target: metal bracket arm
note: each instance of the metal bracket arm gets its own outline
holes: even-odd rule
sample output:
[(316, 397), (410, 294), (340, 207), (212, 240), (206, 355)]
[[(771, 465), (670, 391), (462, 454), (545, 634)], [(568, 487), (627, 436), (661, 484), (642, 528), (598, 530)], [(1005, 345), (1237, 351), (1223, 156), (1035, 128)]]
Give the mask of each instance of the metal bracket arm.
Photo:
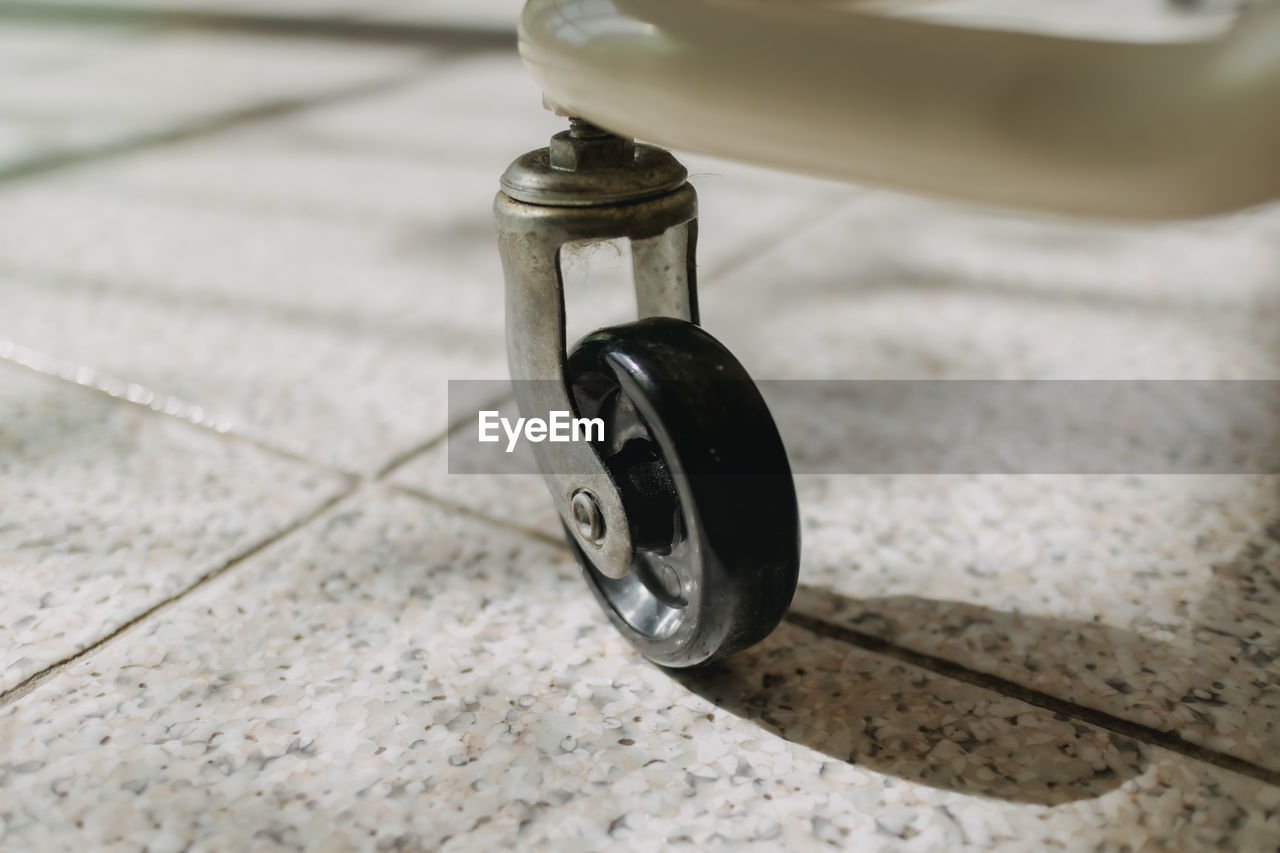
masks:
[[(696, 193), (686, 184), (655, 198), (595, 206), (564, 206), (526, 203), (499, 191), (494, 206), (506, 284), (506, 329), (510, 371), (521, 415), (545, 417), (552, 411), (576, 411), (565, 377), (566, 350), (564, 294), (560, 263), (561, 248), (570, 241), (630, 238), (639, 317), (668, 316), (698, 322), (694, 257), (696, 238)], [(630, 569), (633, 554), (631, 533), (617, 485), (589, 442), (531, 444), (564, 525), (603, 575), (622, 578)], [(595, 500), (602, 524), (586, 532), (575, 518), (574, 497), (584, 490)]]

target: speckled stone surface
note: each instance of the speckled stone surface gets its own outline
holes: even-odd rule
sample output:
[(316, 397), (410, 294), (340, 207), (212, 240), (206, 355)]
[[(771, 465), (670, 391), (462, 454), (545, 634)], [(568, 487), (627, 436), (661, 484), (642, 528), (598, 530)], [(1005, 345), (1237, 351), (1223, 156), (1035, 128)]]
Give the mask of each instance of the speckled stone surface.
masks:
[[(1260, 476), (858, 477), (800, 477), (805, 549), (803, 608), (879, 636), (1185, 737), (1253, 762), (1280, 769), (1280, 601), (1274, 586), (1280, 570), (1280, 478)], [(1280, 378), (1280, 243), (1280, 208), (1188, 225), (1128, 227), (1025, 221), (882, 194), (863, 199), (743, 271), (731, 300), (728, 288), (709, 291), (703, 304), (708, 325), (736, 348), (758, 376), (878, 378)], [(779, 416), (792, 457), (814, 466), (808, 447), (829, 446), (849, 429), (790, 409)]]
[(1192, 741), (1275, 769), (1280, 745), (1280, 671), (1274, 578), (1280, 555), (1273, 533), (1280, 506), (1275, 478), (1144, 477), (901, 478), (806, 478), (802, 483), (806, 546), (805, 585), (795, 605), (799, 610), (1095, 708), (1162, 730), (1173, 730)]
[[(578, 577), (539, 479), (449, 475), (445, 466), (446, 380), (503, 376), (502, 287), (488, 206), (505, 163), (558, 128), (513, 55), (209, 32), (5, 25), (0, 50), (0, 167), (290, 101), (295, 107), (163, 145), (3, 184), (0, 206), (0, 358), (40, 365), (61, 379), (0, 366), (0, 850), (655, 850), (753, 846), (781, 850), (1280, 849), (1277, 665), (1280, 481), (1263, 477), (801, 477), (806, 551), (794, 617), (761, 646), (700, 674), (671, 674), (643, 663), (609, 626)], [(705, 322), (759, 377), (1276, 377), (1280, 370), (1280, 216), (1272, 209), (1201, 223), (1137, 228), (1018, 219), (683, 156), (702, 198), (700, 283)], [(228, 13), (345, 17), (493, 28), (510, 6), (400, 0), (235, 0)], [(567, 252), (570, 335), (629, 315), (625, 250)], [(107, 374), (111, 385), (177, 396), (233, 430), (223, 435), (85, 389)], [(793, 458), (811, 465), (843, 425), (779, 413)], [(363, 473), (356, 491), (313, 518), (348, 482), (333, 467)], [(189, 11), (185, 0), (141, 0), (135, 5)], [(1134, 9), (1107, 10), (1118, 31)]]
[(225, 849), (368, 849), (456, 847), (588, 850), (611, 844), (644, 850), (751, 841), (789, 850), (825, 841), (864, 849), (1015, 846), (1069, 841), (1088, 848), (1270, 847), (1280, 842), (1279, 789), (1129, 741), (1000, 696), (788, 628), (729, 666), (681, 680), (637, 660), (595, 611), (563, 552), (411, 500), (370, 493), (316, 521), (308, 530), (251, 559), (0, 714), (1, 841), (76, 848), (90, 843), (175, 851), (193, 843)]
[[(478, 2), (463, 0), (221, 0), (217, 7), (218, 12), (305, 19), (322, 16), (345, 21), (385, 21), (389, 23), (422, 23), (432, 25), (499, 29), (512, 32), (523, 4), (522, 0), (485, 0)], [(194, 5), (187, 0), (135, 0), (130, 8), (160, 11), (190, 12)], [(63, 3), (74, 6), (116, 6), (115, 0), (47, 0), (48, 5), (55, 6)]]
[[(526, 474), (450, 474), (448, 446), (442, 443), (416, 457), (391, 474), (389, 482), (481, 514), (486, 517), (545, 536), (559, 536), (560, 522), (547, 488), (539, 475)], [(536, 470), (536, 464), (525, 445), (518, 449), (525, 463)], [(460, 426), (453, 435), (461, 440), (469, 439), (473, 430)], [(514, 402), (498, 409), (506, 418), (516, 417)], [(459, 436), (465, 429), (466, 437)]]
[(211, 310), (182, 300), (161, 304), (117, 296), (111, 292), (51, 293), (47, 289), (6, 278), (0, 281), (0, 293), (21, 305), (23, 342), (77, 363), (93, 365), (163, 393), (198, 401), (236, 432), (344, 469), (371, 472), (445, 428), (446, 378), (459, 375), (498, 375), (505, 361), (488, 336), (433, 336), (430, 330), (401, 335), (326, 327), (325, 323), (280, 322), (267, 313)]
[(864, 195), (756, 260), (723, 287), (710, 288), (702, 302), (706, 323), (760, 378), (913, 379), (1270, 379), (1280, 376), (1280, 336), (1273, 318), (1280, 308), (1279, 206), (1203, 222), (1140, 226), (1092, 224), (991, 213), (956, 205), (877, 192)]
[(172, 420), (118, 404), (100, 395), (0, 363), (0, 606), (0, 694), (97, 641), (123, 624), (224, 566), (231, 558), (282, 529), (346, 488), (339, 478)]
[[(147, 27), (68, 31), (6, 20), (0, 59), (0, 115), (10, 141), (0, 152), (0, 171), (46, 158), (86, 152), (258, 106), (328, 95), (339, 90), (394, 80), (424, 66), (424, 52), (409, 46), (393, 49), (356, 45), (337, 47), (329, 44), (238, 35), (163, 30)], [(25, 46), (10, 50), (4, 42), (21, 41)]]

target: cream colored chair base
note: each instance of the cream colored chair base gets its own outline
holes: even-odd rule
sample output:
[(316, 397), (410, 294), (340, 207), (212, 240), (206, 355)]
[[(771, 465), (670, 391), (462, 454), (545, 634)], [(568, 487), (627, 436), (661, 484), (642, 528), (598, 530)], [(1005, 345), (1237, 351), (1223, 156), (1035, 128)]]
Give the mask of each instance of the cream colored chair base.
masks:
[(611, 130), (679, 148), (822, 176), (1010, 207), (1116, 219), (1163, 219), (1205, 216), (1263, 203), (1280, 195), (1280, 2), (1250, 8), (1222, 35), (1192, 42), (1141, 44), (967, 28), (912, 19), (886, 17), (817, 3), (686, 0), (530, 0), (521, 19), (520, 46), (525, 62), (551, 103)]

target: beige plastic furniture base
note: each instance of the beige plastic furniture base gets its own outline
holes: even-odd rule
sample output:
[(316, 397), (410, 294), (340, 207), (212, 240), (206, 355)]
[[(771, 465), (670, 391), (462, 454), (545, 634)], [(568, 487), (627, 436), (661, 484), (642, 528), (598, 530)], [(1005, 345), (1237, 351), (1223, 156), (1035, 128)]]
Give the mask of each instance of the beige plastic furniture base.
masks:
[(1130, 43), (979, 29), (877, 14), (806, 0), (529, 0), (520, 25), (520, 52), (554, 107), (619, 133), (670, 146), (823, 176), (1009, 207), (1115, 219), (1169, 219), (1205, 216), (1259, 204), (1280, 196), (1280, 3), (1272, 1), (1246, 10), (1224, 34), (1192, 42)]

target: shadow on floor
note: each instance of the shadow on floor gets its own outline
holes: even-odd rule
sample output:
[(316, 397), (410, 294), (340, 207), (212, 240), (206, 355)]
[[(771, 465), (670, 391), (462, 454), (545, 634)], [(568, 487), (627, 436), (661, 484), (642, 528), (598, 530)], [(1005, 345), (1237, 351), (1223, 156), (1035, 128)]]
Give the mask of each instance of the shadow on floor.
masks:
[(1146, 751), (1137, 743), (988, 690), (929, 673), (785, 623), (763, 644), (706, 669), (673, 674), (682, 684), (732, 714), (756, 722), (785, 739), (824, 753), (836, 760), (933, 787), (1013, 801), (1051, 805), (1099, 797), (1144, 771)]
[[(842, 761), (930, 786), (1013, 801), (1051, 805), (1099, 796), (1144, 771), (1149, 749), (1134, 740), (970, 683), (955, 680), (867, 651), (881, 641), (954, 662), (967, 670), (1015, 680), (1016, 685), (1147, 727), (1157, 742), (1186, 733), (1199, 742), (1225, 730), (1236, 744), (1262, 743), (1265, 756), (1280, 739), (1274, 723), (1280, 713), (1280, 669), (1275, 664), (1280, 585), (1264, 544), (1253, 543), (1213, 567), (1216, 583), (1202, 601), (1184, 639), (1170, 642), (1104, 624), (1022, 615), (970, 604), (912, 596), (854, 599), (825, 589), (801, 585), (792, 610), (801, 624), (812, 620), (848, 628), (869, 640), (862, 648), (785, 623), (762, 645), (703, 671), (675, 674), (684, 685), (731, 713), (760, 724), (784, 738)], [(1277, 771), (1240, 761), (1239, 771), (1270, 781)]]
[[(1053, 618), (999, 610), (977, 604), (913, 595), (853, 599), (821, 587), (801, 586), (792, 610), (883, 642), (950, 661), (976, 671), (1011, 680), (1027, 688), (1136, 723), (1160, 733), (1173, 733), (1261, 766), (1264, 776), (1280, 773), (1272, 757), (1280, 753), (1280, 597), (1280, 522), (1273, 522), (1253, 536), (1241, 536), (1232, 548), (1209, 555), (1212, 579), (1196, 601), (1179, 605), (1185, 611), (1174, 624), (1160, 624), (1148, 618), (1141, 626), (1122, 627), (1101, 622)], [(1234, 746), (1222, 748), (1224, 737)]]
[[(1149, 749), (1138, 742), (969, 683), (934, 674), (785, 622), (764, 644), (706, 670), (675, 675), (684, 685), (733, 714), (760, 724), (784, 738), (851, 764), (943, 789), (1047, 805), (1097, 797), (1144, 771)], [(1237, 744), (1262, 743), (1266, 755), (1280, 739), (1274, 723), (1280, 713), (1280, 669), (1275, 665), (1280, 619), (1280, 585), (1266, 544), (1254, 542), (1214, 566), (1215, 581), (1180, 640), (1166, 641), (1109, 625), (1023, 615), (970, 604), (913, 596), (855, 599), (821, 588), (801, 585), (791, 612), (856, 631), (860, 635), (952, 661), (968, 669), (1014, 679), (1018, 685), (1153, 729), (1202, 740), (1226, 730)], [(1275, 775), (1276, 771), (1257, 766), (1239, 768), (1260, 778)], [(1269, 539), (1280, 535), (1280, 525), (1265, 530)]]

